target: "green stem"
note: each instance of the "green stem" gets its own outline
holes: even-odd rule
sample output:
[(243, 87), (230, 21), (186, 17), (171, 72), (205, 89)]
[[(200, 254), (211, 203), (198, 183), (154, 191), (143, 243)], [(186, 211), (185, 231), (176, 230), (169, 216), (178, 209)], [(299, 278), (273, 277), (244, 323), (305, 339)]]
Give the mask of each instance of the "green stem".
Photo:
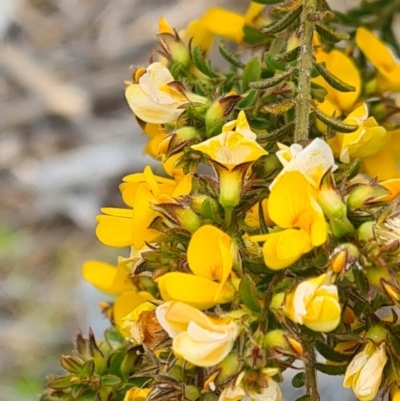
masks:
[(299, 72), (298, 93), (298, 97), (296, 107), (296, 116), (294, 140), (296, 143), (300, 141), (308, 139), (309, 121), (309, 113), (311, 101), (311, 76), (313, 65), (313, 38), (314, 24), (308, 17), (317, 11), (317, 7), (316, 0), (303, 0), (303, 8), (301, 18), (302, 28), (300, 44)]
[(320, 401), (320, 397), (317, 386), (316, 367), (315, 369), (316, 362), (316, 358), (315, 351), (313, 343), (310, 339), (306, 339), (303, 344), (304, 349), (305, 363), (306, 388), (306, 393), (309, 397), (309, 401)]

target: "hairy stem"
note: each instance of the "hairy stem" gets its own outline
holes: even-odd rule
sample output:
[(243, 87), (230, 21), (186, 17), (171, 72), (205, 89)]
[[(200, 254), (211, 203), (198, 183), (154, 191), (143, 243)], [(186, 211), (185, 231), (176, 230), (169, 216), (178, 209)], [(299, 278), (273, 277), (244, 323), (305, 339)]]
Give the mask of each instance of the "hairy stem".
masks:
[(297, 142), (308, 139), (309, 121), (309, 112), (311, 100), (311, 74), (313, 66), (313, 39), (314, 23), (310, 20), (309, 16), (316, 12), (317, 8), (316, 0), (303, 0), (303, 8), (301, 18), (302, 28), (300, 44), (301, 48), (300, 52), (299, 67), (298, 100), (296, 106), (296, 115), (294, 141)]
[(316, 357), (313, 342), (308, 339), (303, 343), (305, 359), (306, 393), (309, 397), (309, 401), (320, 401), (320, 397), (317, 386), (316, 368), (315, 367), (316, 361)]

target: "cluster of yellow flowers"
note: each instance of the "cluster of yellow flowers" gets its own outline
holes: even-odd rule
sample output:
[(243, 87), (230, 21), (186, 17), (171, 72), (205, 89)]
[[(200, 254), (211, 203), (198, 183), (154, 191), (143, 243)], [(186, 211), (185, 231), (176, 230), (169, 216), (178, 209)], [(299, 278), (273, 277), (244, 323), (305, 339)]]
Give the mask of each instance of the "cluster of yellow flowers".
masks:
[[(125, 401), (148, 400), (202, 400), (237, 401), (247, 396), (256, 401), (281, 401), (280, 381), (286, 368), (304, 362), (308, 400), (315, 401), (315, 369), (330, 374), (344, 374), (343, 387), (351, 387), (359, 401), (372, 401), (380, 389), (389, 390), (392, 401), (400, 399), (400, 328), (395, 311), (388, 319), (378, 318), (381, 307), (400, 304), (400, 224), (397, 199), (400, 194), (400, 140), (398, 96), (400, 89), (400, 66), (390, 50), (374, 33), (361, 26), (344, 49), (325, 45), (323, 31), (332, 39), (337, 34), (325, 24), (326, 9), (317, 19), (310, 49), (315, 60), (309, 91), (310, 103), (304, 112), (311, 115), (306, 140), (294, 142), (292, 129), (297, 124), (295, 107), (304, 94), (296, 91), (297, 75), (305, 73), (296, 69), (306, 29), (293, 24), (305, 8), (302, 1), (289, 1), (274, 9), (284, 15), (277, 23), (263, 15), (265, 5), (252, 2), (245, 16), (213, 8), (179, 34), (161, 18), (159, 37), (161, 48), (157, 61), (136, 69), (126, 88), (126, 100), (150, 141), (145, 150), (160, 161), (166, 174), (155, 175), (150, 167), (124, 178), (120, 189), (126, 208), (104, 208), (97, 220), (96, 236), (107, 246), (131, 248), (129, 257), (120, 257), (116, 266), (89, 260), (83, 267), (83, 276), (101, 291), (117, 296), (105, 309), (117, 331), (142, 355), (135, 374), (146, 378), (142, 387), (132, 385), (125, 392)], [(237, 42), (243, 48), (253, 40), (254, 31), (263, 36), (246, 64), (220, 43), (220, 52), (231, 65), (231, 72), (215, 71), (206, 57), (215, 35)], [(315, 363), (315, 349), (326, 359), (326, 363)], [(267, 33), (286, 28), (279, 39)], [(150, 375), (146, 369), (153, 360), (159, 361)]]

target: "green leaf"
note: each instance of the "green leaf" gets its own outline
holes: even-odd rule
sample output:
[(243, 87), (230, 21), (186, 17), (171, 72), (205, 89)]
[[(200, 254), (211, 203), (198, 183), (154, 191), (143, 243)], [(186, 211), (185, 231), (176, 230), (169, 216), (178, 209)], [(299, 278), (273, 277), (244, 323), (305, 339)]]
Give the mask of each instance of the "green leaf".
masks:
[(101, 385), (104, 386), (116, 386), (122, 383), (122, 379), (117, 376), (113, 375), (105, 375), (101, 377)]
[(250, 83), (249, 87), (253, 88), (258, 89), (264, 89), (275, 86), (276, 85), (285, 80), (287, 80), (292, 77), (296, 72), (297, 74), (297, 68), (293, 68), (286, 72), (279, 74), (278, 74), (273, 77), (255, 82)]
[(261, 63), (259, 59), (258, 58), (254, 58), (247, 64), (244, 70), (242, 78), (242, 91), (245, 92), (249, 89), (250, 84), (254, 82), (259, 80), (261, 75)]
[(314, 65), (318, 71), (328, 84), (333, 87), (333, 88), (342, 92), (353, 92), (357, 89), (355, 87), (346, 83), (338, 78), (325, 68), (325, 63), (318, 63)]
[(244, 25), (243, 30), (243, 40), (246, 44), (253, 45), (259, 45), (267, 42), (271, 39), (264, 35), (258, 30), (248, 25)]
[(279, 63), (286, 63), (291, 62), (297, 60), (300, 54), (300, 48), (299, 46), (285, 53), (277, 54), (276, 54), (272, 56), (273, 60)]
[(248, 307), (252, 312), (261, 313), (261, 308), (258, 302), (258, 299), (256, 293), (256, 288), (254, 282), (248, 274), (245, 274), (240, 283), (239, 287), (239, 291), (241, 299), (247, 308)]
[(318, 341), (318, 339), (315, 343), (315, 347), (318, 352), (326, 359), (332, 362), (342, 363), (348, 361), (351, 355), (347, 355), (340, 353), (336, 351), (330, 346), (324, 342), (322, 341)]
[(320, 363), (316, 363), (315, 366), (317, 370), (323, 373), (330, 375), (343, 375), (346, 371), (347, 365), (328, 365)]
[(312, 98), (318, 100), (319, 102), (323, 102), (325, 99), (326, 94), (327, 96), (327, 90), (322, 86), (313, 82), (311, 82), (311, 92)]
[(388, 332), (386, 340), (387, 342), (387, 344), (391, 352), (396, 358), (396, 359), (400, 358), (400, 343), (399, 338), (392, 334), (393, 333)]
[(298, 372), (292, 379), (292, 383), (293, 387), (298, 388), (302, 387), (305, 385), (306, 375), (305, 377), (305, 372)]
[(280, 32), (284, 30), (292, 24), (300, 15), (303, 7), (301, 6), (288, 13), (282, 18), (271, 24), (261, 29), (261, 33), (264, 34), (274, 34)]
[(192, 60), (195, 65), (201, 72), (209, 77), (215, 77), (217, 76), (213, 69), (212, 70), (211, 64), (209, 59), (205, 57), (200, 46), (198, 45), (193, 49), (192, 54)]
[(324, 114), (317, 109), (316, 107), (312, 107), (313, 110), (317, 118), (322, 122), (333, 129), (338, 132), (345, 133), (350, 133), (355, 131), (359, 128), (358, 125), (354, 125), (344, 124), (343, 122), (332, 117), (329, 117)]
[(281, 102), (273, 104), (267, 104), (263, 106), (262, 111), (270, 114), (277, 115), (283, 114), (288, 111), (292, 109), (296, 104), (296, 101), (295, 101), (291, 99), (286, 99)]
[(229, 51), (221, 39), (218, 43), (219, 52), (225, 60), (234, 66), (238, 68), (244, 68), (245, 64), (240, 60), (238, 56)]
[(357, 269), (353, 269), (352, 271), (353, 273), (354, 281), (356, 285), (358, 292), (363, 295), (366, 295), (369, 288), (369, 286), (367, 278), (363, 272), (361, 270)]
[(330, 43), (335, 43), (339, 42), (343, 40), (349, 40), (350, 36), (346, 33), (341, 33), (337, 32), (322, 22), (316, 22), (315, 24), (315, 28), (322, 40), (324, 40)]
[(245, 109), (253, 105), (257, 97), (257, 93), (258, 93), (256, 89), (250, 89), (245, 97), (236, 104), (236, 108), (241, 109)]
[(293, 133), (295, 128), (295, 124), (296, 123), (292, 122), (270, 133), (263, 134), (259, 134), (256, 139), (260, 142), (273, 141), (280, 140), (284, 138), (291, 133)]

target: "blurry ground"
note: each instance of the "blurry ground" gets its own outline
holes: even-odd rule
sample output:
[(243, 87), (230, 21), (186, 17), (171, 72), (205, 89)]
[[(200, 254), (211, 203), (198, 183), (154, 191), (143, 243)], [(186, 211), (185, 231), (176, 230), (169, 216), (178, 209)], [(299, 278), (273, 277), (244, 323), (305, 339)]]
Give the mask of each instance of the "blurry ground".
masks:
[(46, 374), (59, 371), (58, 360), (60, 353), (69, 353), (77, 328), (87, 331), (89, 324), (100, 334), (105, 324), (97, 315), (96, 300), (103, 298), (82, 281), (79, 268), (86, 259), (97, 258), (113, 262), (118, 253), (98, 243), (94, 235), (94, 217), (101, 205), (119, 205), (117, 185), (124, 174), (137, 171), (149, 160), (140, 154), (144, 141), (124, 100), (123, 80), (129, 78), (131, 64), (145, 64), (156, 45), (154, 40), (159, 16), (164, 15), (173, 26), (180, 28), (212, 5), (229, 4), (230, 8), (244, 9), (248, 1), (172, 0), (0, 0), (0, 325), (0, 401), (36, 400), (43, 386)]

